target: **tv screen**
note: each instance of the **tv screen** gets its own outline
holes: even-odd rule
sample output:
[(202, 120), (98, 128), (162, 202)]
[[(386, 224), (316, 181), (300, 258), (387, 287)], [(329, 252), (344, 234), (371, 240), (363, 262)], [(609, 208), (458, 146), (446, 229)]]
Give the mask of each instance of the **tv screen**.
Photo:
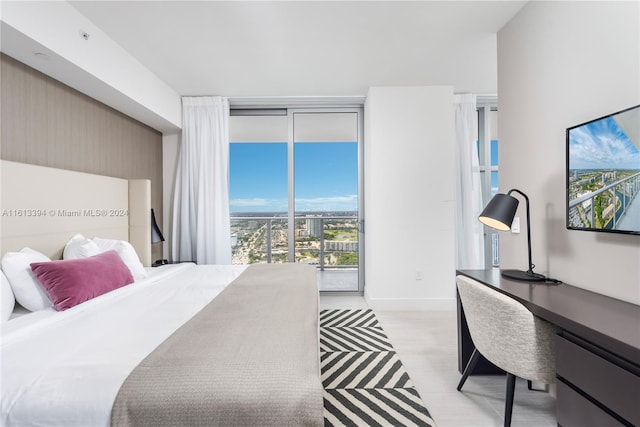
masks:
[(567, 158), (567, 229), (636, 234), (640, 234), (640, 155), (640, 105), (638, 105), (567, 129), (566, 134)]

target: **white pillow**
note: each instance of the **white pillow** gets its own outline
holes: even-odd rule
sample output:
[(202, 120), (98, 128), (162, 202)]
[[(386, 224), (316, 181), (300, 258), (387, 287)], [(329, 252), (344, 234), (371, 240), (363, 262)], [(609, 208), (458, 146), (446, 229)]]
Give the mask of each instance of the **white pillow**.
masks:
[(95, 242), (88, 239), (81, 234), (75, 234), (67, 243), (63, 252), (63, 258), (68, 259), (85, 258), (96, 255), (102, 252)]
[(0, 300), (0, 322), (4, 322), (9, 319), (13, 311), (15, 304), (15, 298), (12, 290), (8, 280), (5, 275), (4, 272), (0, 271), (1, 278), (0, 279)]
[(102, 252), (109, 250), (115, 250), (129, 269), (135, 281), (143, 279), (147, 277), (147, 273), (139, 259), (135, 250), (129, 242), (121, 240), (105, 239), (95, 237), (93, 241)]
[(21, 305), (25, 308), (31, 311), (36, 311), (53, 306), (50, 299), (30, 268), (30, 264), (36, 262), (46, 262), (51, 260), (48, 257), (41, 253), (29, 248), (24, 248), (19, 252), (9, 252), (4, 255), (1, 261), (2, 269), (8, 280), (16, 300)]

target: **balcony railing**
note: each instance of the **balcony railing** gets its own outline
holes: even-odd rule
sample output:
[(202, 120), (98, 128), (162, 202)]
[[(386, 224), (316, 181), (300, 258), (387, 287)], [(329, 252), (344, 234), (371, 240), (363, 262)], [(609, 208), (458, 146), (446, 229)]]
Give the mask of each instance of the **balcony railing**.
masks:
[[(294, 257), (295, 261), (317, 265), (320, 270), (327, 268), (358, 268), (358, 220), (356, 215), (322, 216), (295, 216), (295, 252)], [(242, 264), (284, 262), (288, 262), (288, 218), (284, 216), (232, 216), (231, 220), (233, 255), (233, 264)]]
[[(591, 228), (606, 228), (611, 229), (615, 228), (617, 223), (640, 190), (640, 173), (638, 173), (607, 185), (602, 188), (572, 200), (569, 202), (570, 222), (573, 225), (585, 225)], [(596, 227), (597, 214), (595, 205), (597, 196), (602, 196), (606, 192), (611, 192), (610, 199), (611, 203), (602, 210), (601, 217), (602, 223), (600, 227)]]

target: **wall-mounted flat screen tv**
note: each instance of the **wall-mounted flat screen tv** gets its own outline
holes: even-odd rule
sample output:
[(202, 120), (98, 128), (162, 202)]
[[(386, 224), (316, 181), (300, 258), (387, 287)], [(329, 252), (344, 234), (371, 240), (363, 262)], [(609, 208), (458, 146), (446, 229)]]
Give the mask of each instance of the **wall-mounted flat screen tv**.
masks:
[(568, 229), (634, 234), (640, 234), (640, 105), (639, 105), (566, 129), (567, 169), (567, 213), (566, 224)]

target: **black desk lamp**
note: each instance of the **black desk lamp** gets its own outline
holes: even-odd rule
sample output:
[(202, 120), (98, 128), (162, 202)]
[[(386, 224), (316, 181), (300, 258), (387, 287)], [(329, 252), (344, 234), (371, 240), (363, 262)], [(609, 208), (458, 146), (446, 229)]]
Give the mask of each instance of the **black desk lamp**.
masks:
[(157, 224), (153, 207), (151, 210), (151, 244), (158, 243), (165, 241), (165, 240)]
[(532, 271), (535, 266), (532, 262), (531, 249), (530, 217), (529, 208), (529, 199), (524, 193), (516, 189), (512, 189), (506, 194), (498, 193), (493, 197), (479, 216), (480, 222), (492, 228), (502, 231), (506, 231), (510, 229), (519, 203), (519, 201), (510, 194), (516, 192), (523, 196), (526, 202), (527, 239), (528, 243), (528, 264), (529, 268), (527, 271), (517, 270), (502, 270), (501, 273), (503, 277), (516, 280), (533, 282), (546, 281), (547, 277)]
[[(166, 241), (165, 240), (156, 221), (154, 210), (152, 207), (151, 212), (151, 243), (153, 244), (158, 243)], [(153, 265), (155, 266), (167, 264), (168, 262), (165, 258), (160, 260), (156, 260)]]

